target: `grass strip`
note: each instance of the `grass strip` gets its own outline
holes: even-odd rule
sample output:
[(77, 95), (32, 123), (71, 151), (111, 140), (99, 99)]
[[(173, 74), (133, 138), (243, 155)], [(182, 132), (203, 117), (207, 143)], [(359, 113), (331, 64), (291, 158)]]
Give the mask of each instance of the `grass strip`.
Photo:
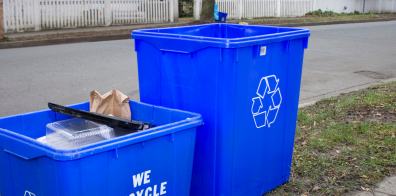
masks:
[(371, 88), (319, 101), (314, 106), (299, 109), (297, 122), (291, 178), (288, 182), (273, 190), (267, 195), (340, 195), (347, 192), (361, 190), (369, 191), (377, 183), (386, 177), (396, 173), (396, 82), (371, 87)]

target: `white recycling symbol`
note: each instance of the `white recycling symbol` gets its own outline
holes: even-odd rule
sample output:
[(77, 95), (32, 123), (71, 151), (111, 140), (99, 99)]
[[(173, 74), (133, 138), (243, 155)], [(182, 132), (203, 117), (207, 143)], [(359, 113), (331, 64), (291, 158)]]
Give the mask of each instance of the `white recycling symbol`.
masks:
[(28, 191), (25, 191), (25, 192), (24, 196), (34, 196), (36, 195)]
[(255, 123), (257, 128), (265, 127), (267, 124), (269, 128), (271, 124), (275, 122), (282, 100), (281, 94), (280, 90), (278, 86), (279, 80), (275, 75), (271, 75), (262, 78), (259, 85), (256, 94), (259, 96), (252, 99), (253, 103), (251, 110)]

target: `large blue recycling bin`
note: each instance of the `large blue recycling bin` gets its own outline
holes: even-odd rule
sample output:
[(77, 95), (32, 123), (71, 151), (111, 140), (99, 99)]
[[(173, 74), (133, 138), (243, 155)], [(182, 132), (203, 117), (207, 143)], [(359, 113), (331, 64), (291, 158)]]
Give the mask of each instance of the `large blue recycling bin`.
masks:
[[(87, 195), (92, 196), (96, 195), (121, 196), (157, 195), (185, 196), (189, 195), (196, 134), (196, 127), (202, 124), (201, 115), (192, 113), (130, 101), (132, 119), (154, 123), (154, 128), (75, 149), (68, 150), (56, 149), (34, 140), (46, 134), (46, 124), (52, 122), (66, 119), (70, 117), (47, 110), (1, 118), (0, 123), (0, 195), (5, 196), (78, 196)], [(89, 102), (71, 106), (75, 109), (89, 110)]]
[(309, 30), (305, 29), (231, 24), (207, 24), (205, 25), (139, 30), (132, 31), (132, 36), (135, 40), (135, 49), (137, 53), (140, 95), (140, 100), (147, 103), (201, 113), (206, 123), (198, 129), (191, 192), (191, 196), (200, 196), (261, 195), (289, 180), (291, 165), (304, 51), (308, 45)]

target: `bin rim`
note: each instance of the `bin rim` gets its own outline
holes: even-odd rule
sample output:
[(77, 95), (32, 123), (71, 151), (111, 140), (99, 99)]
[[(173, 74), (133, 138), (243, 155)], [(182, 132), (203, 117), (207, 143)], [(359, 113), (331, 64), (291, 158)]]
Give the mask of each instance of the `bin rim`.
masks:
[[(4, 138), (12, 140), (18, 143), (26, 144), (32, 147), (37, 151), (41, 151), (33, 157), (19, 156), (20, 157), (29, 160), (37, 157), (46, 156), (55, 160), (67, 161), (80, 159), (84, 157), (107, 151), (113, 150), (134, 144), (143, 142), (163, 136), (168, 135), (191, 128), (196, 127), (203, 124), (203, 120), (201, 114), (181, 110), (146, 104), (152, 106), (190, 114), (194, 116), (190, 118), (172, 123), (167, 124), (152, 128), (143, 131), (106, 140), (92, 144), (83, 146), (79, 148), (69, 149), (63, 149), (55, 148), (49, 145), (40, 142), (32, 138), (6, 129), (0, 128), (0, 142), (2, 137)], [(29, 114), (39, 112), (52, 111), (47, 109), (23, 114)], [(3, 148), (3, 150), (12, 154), (17, 155), (8, 151), (0, 143), (0, 148)], [(11, 115), (13, 116), (1, 117), (4, 118), (9, 118), (19, 115)], [(84, 104), (88, 102), (84, 102), (79, 104)], [(78, 105), (77, 103), (72, 105)]]
[[(144, 38), (158, 38), (179, 39), (193, 41), (201, 43), (210, 43), (216, 47), (233, 48), (242, 47), (246, 46), (246, 43), (250, 43), (247, 45), (254, 45), (261, 44), (257, 43), (263, 40), (267, 40), (273, 38), (286, 37), (290, 40), (305, 37), (309, 37), (310, 33), (308, 29), (301, 28), (283, 27), (272, 26), (256, 25), (224, 24), (226, 23), (210, 23), (210, 24), (183, 26), (163, 28), (147, 29), (133, 30), (131, 36), (132, 39), (138, 39), (147, 40)], [(215, 25), (220, 25), (244, 27), (248, 27), (271, 28), (277, 29), (278, 33), (276, 33), (261, 35), (237, 38), (220, 38), (203, 36), (191, 35), (169, 33), (153, 32), (151, 30), (173, 29), (177, 29), (189, 27), (203, 27), (212, 26)], [(279, 29), (294, 29), (294, 31), (282, 32), (279, 33)]]

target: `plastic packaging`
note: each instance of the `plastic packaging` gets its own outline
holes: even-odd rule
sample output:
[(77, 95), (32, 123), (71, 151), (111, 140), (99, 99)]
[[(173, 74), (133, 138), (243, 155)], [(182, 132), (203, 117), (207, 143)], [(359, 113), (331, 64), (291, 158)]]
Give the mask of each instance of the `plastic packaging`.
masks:
[(91, 121), (75, 118), (70, 119), (47, 124), (46, 129), (46, 140), (48, 145), (52, 146), (56, 148), (67, 149), (78, 148), (90, 144), (113, 138), (115, 134), (113, 129), (105, 125), (99, 124)]
[(215, 20), (219, 20), (219, 15), (218, 6), (216, 3), (214, 6), (214, 18)]

